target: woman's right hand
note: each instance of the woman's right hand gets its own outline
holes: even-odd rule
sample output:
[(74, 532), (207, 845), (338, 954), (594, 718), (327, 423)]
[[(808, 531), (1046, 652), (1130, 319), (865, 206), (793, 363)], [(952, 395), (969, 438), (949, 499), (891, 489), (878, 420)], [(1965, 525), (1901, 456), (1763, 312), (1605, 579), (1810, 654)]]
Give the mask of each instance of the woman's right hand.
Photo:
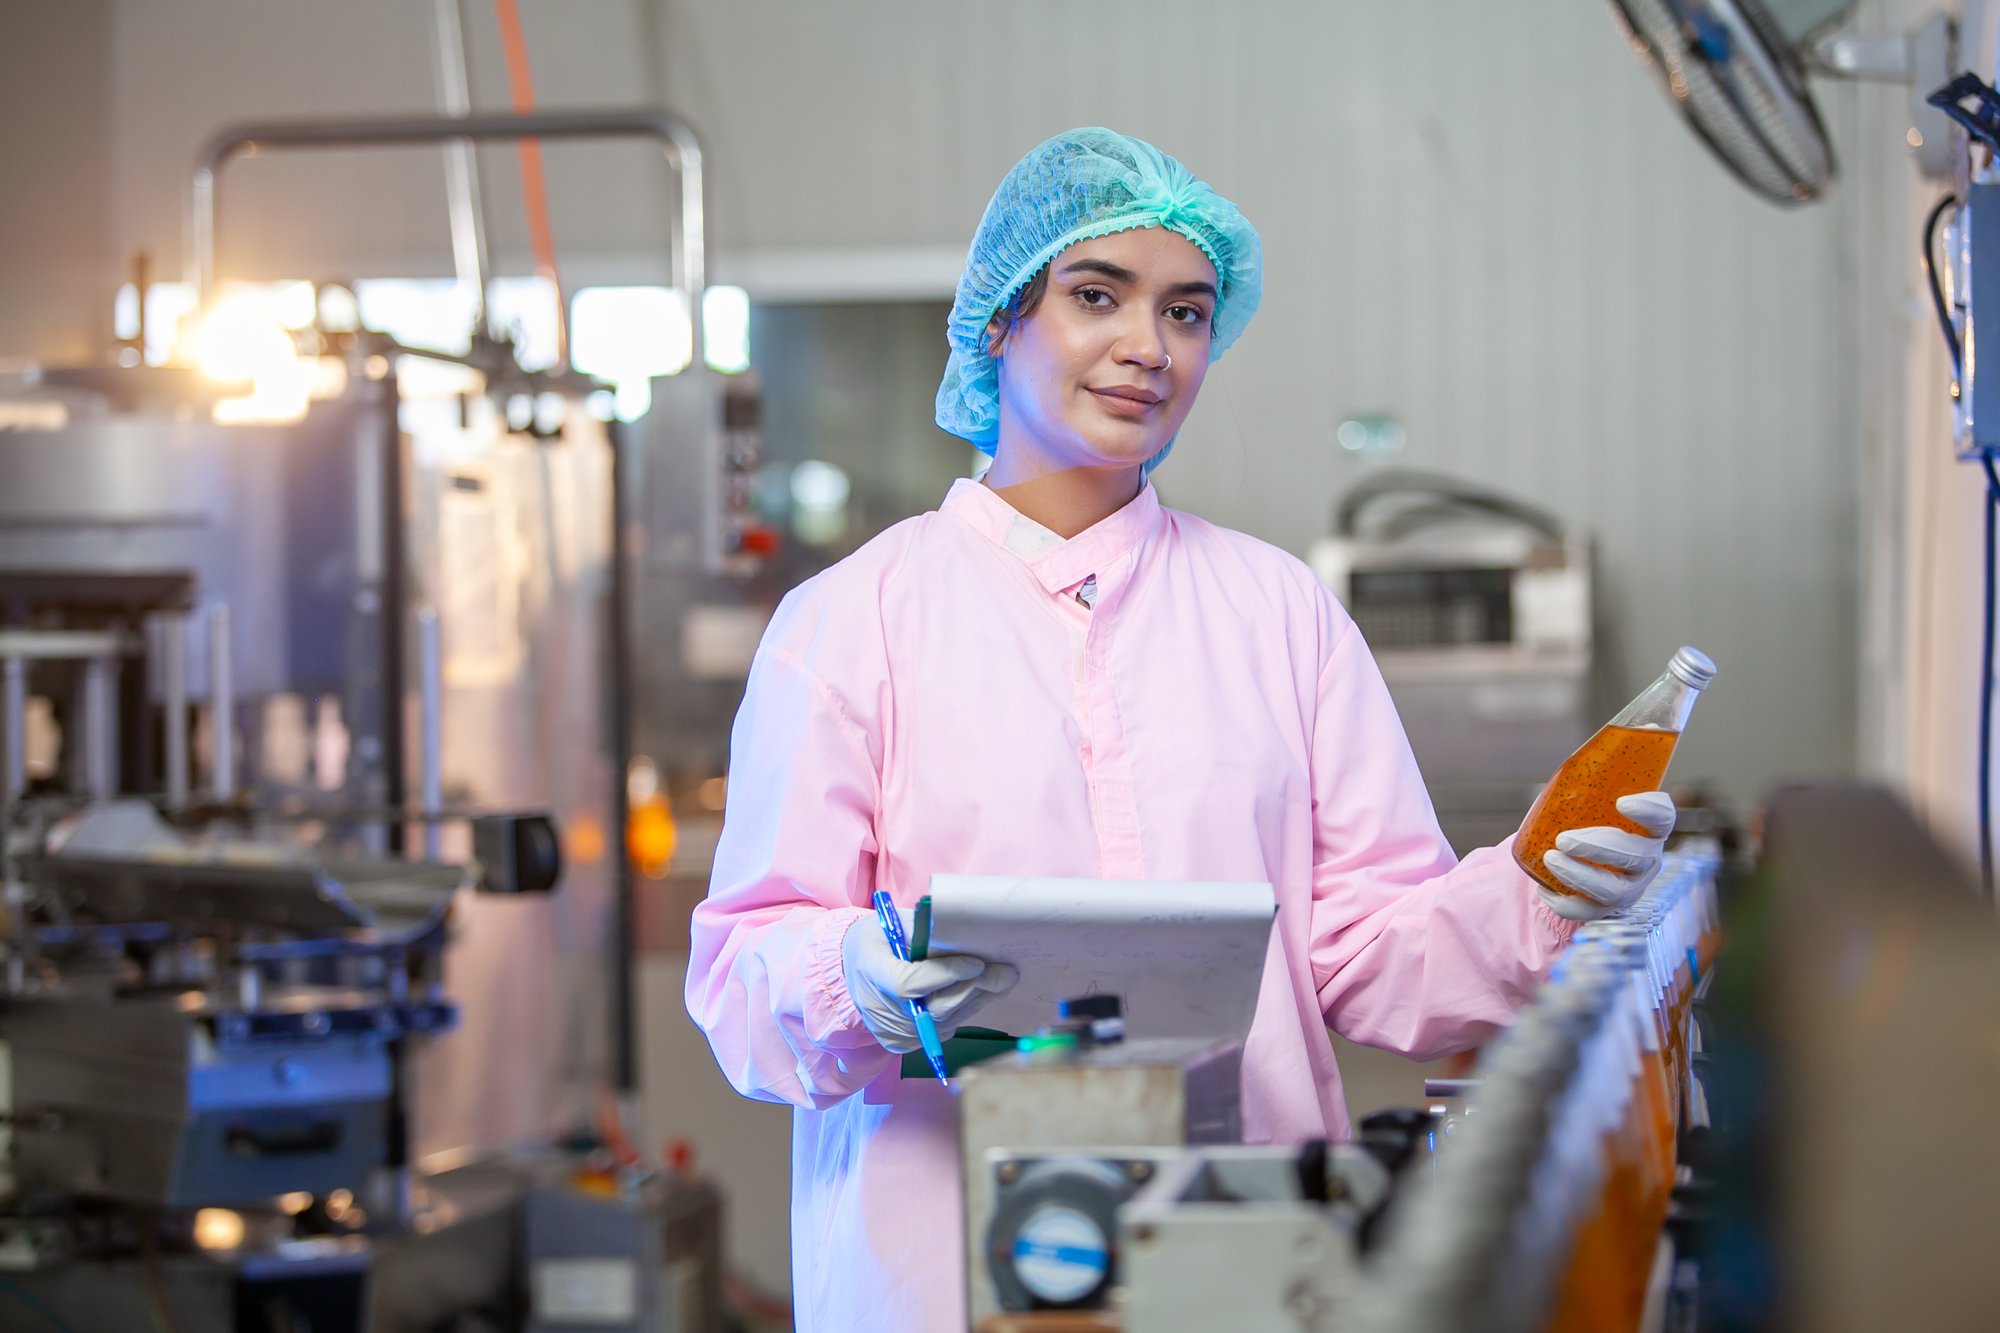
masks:
[(988, 962), (968, 954), (937, 955), (916, 963), (897, 959), (883, 932), (866, 917), (858, 918), (842, 939), (843, 972), (848, 991), (868, 1030), (885, 1049), (900, 1055), (921, 1049), (908, 1001), (923, 997), (942, 1036), (947, 1036), (988, 1001), (1011, 990), (1019, 978), (1016, 968), (1004, 963)]

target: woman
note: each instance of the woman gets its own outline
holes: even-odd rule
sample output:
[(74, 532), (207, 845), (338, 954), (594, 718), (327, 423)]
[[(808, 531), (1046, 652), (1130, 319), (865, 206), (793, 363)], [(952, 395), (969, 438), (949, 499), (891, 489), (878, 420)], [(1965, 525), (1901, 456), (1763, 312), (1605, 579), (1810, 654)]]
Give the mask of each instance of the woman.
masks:
[(1252, 1143), (1350, 1136), (1327, 1030), (1422, 1059), (1480, 1043), (1528, 996), (1579, 919), (1629, 902), (1657, 870), (1672, 803), (1652, 792), (1620, 807), (1657, 836), (1601, 828), (1566, 834), (1549, 861), (1585, 897), (1550, 895), (1517, 868), (1505, 843), (1454, 863), (1374, 662), (1347, 614), (1301, 562), (1259, 541), (1162, 507), (1144, 477), (1165, 458), (1209, 368), (1248, 324), (1262, 289), (1259, 238), (1237, 209), (1152, 146), (1097, 128), (1051, 138), (1010, 171), (982, 219), (954, 305), (937, 421), (994, 456), (983, 482), (957, 481), (938, 510), (900, 523), (787, 596), (763, 639), (733, 736), (728, 810), (709, 897), (695, 912), (686, 1001), (738, 1091), (795, 1105), (792, 1262), (802, 1330), (937, 1330), (963, 1327), (963, 1265), (954, 1103), (934, 1080), (901, 1080), (898, 1053), (916, 1047), (902, 1000), (924, 994), (947, 1030), (1014, 981), (1009, 967), (961, 956), (903, 965), (892, 958), (868, 906), (877, 886), (908, 906), (936, 873), (1271, 882), (1281, 906), (1243, 1066), (1242, 1117)]

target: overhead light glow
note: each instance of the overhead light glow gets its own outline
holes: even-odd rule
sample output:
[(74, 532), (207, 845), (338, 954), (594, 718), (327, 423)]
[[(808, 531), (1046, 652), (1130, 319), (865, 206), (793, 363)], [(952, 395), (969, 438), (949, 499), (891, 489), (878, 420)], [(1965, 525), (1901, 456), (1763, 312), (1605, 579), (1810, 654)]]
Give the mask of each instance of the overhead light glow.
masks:
[(571, 363), (577, 371), (615, 383), (676, 373), (686, 368), (691, 361), (691, 336), (684, 293), (669, 288), (656, 286), (590, 287), (577, 292), (571, 307)]
[(248, 395), (219, 399), (214, 406), (215, 421), (229, 423), (296, 421), (306, 413), (313, 380), (312, 369), (300, 358), (291, 334), (279, 323), (259, 293), (232, 292), (207, 312), (195, 337), (195, 363), (203, 375), (221, 384), (251, 386)]
[(201, 1249), (211, 1251), (229, 1251), (239, 1248), (244, 1238), (246, 1228), (243, 1217), (235, 1211), (219, 1208), (206, 1208), (196, 1211), (192, 1232), (193, 1238)]
[(473, 284), (461, 284), (452, 279), (372, 279), (355, 281), (353, 289), (361, 324), (366, 328), (386, 333), (405, 346), (461, 354), (468, 352), (478, 294)]
[(201, 373), (214, 381), (227, 384), (245, 383), (285, 362), (298, 359), (290, 337), (254, 297), (236, 293), (218, 302), (206, 315), (196, 336), (195, 361)]
[(705, 289), (703, 304), (705, 360), (710, 368), (725, 373), (739, 373), (749, 368), (749, 303), (747, 293), (739, 286), (712, 286)]
[(851, 491), (851, 482), (845, 470), (834, 464), (815, 459), (802, 461), (793, 468), (790, 477), (790, 489), (793, 501), (800, 509), (823, 512), (837, 510), (845, 504)]
[(557, 315), (559, 307), (555, 287), (544, 276), (493, 278), (488, 289), (489, 315), (492, 322), (515, 339), (515, 359), (524, 370), (552, 369), (557, 359)]

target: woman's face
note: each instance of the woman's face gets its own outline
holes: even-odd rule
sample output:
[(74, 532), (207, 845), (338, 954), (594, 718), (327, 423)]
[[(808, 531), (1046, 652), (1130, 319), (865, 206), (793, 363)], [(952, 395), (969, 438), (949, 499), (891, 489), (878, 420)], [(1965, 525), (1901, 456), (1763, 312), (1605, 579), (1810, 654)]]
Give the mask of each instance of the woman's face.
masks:
[(1207, 257), (1182, 235), (1153, 226), (1077, 243), (1051, 262), (1045, 294), (1036, 309), (1006, 332), (999, 351), (999, 455), (1016, 465), (1033, 460), (1037, 470), (1128, 467), (1143, 463), (1176, 436), (1205, 378), (1218, 293), (1216, 272)]

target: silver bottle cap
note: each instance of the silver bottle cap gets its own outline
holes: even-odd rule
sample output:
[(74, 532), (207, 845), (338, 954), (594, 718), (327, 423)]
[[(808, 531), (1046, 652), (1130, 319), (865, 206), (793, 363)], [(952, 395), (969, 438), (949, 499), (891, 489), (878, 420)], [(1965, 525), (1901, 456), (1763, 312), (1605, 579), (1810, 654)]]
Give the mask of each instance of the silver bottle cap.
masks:
[(1716, 668), (1712, 660), (1699, 650), (1691, 646), (1683, 646), (1673, 656), (1667, 669), (1684, 683), (1696, 690), (1703, 690), (1716, 676)]

